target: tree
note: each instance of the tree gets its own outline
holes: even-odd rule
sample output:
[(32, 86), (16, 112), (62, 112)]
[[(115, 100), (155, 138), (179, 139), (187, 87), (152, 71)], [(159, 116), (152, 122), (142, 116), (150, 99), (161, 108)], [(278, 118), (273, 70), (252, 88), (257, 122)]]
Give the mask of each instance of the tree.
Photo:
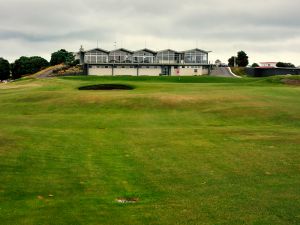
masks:
[(235, 65), (235, 56), (232, 56), (232, 57), (228, 59), (228, 66), (230, 67), (234, 67)]
[(10, 65), (8, 61), (2, 58), (0, 58), (0, 80), (5, 80), (9, 78), (10, 76)]
[(31, 69), (30, 73), (32, 74), (37, 72), (49, 66), (49, 62), (45, 59), (41, 57), (37, 56), (32, 56), (34, 57), (30, 57)]
[(246, 67), (249, 63), (248, 57), (246, 53), (243, 51), (239, 51), (237, 54), (237, 56), (232, 56), (232, 57), (228, 59), (228, 65), (231, 67), (237, 66), (242, 67)]
[(260, 66), (256, 63), (253, 63), (251, 67), (256, 68), (254, 67), (258, 67)]
[(278, 67), (295, 68), (295, 65), (291, 63), (278, 62), (276, 65)]
[(216, 65), (220, 65), (222, 63), (221, 60), (217, 59), (215, 62)]
[(14, 79), (17, 79), (27, 74), (33, 74), (48, 66), (49, 66), (49, 62), (45, 59), (41, 57), (38, 56), (28, 57), (23, 56), (18, 59), (11, 65), (12, 71), (12, 75)]
[(50, 63), (52, 65), (57, 65), (63, 63), (70, 65), (74, 64), (75, 58), (72, 52), (69, 52), (64, 49), (62, 49), (56, 52), (52, 53)]
[(238, 51), (237, 58), (237, 65), (240, 67), (246, 67), (249, 63), (248, 57), (249, 58), (245, 52), (244, 51), (240, 51), (239, 53)]

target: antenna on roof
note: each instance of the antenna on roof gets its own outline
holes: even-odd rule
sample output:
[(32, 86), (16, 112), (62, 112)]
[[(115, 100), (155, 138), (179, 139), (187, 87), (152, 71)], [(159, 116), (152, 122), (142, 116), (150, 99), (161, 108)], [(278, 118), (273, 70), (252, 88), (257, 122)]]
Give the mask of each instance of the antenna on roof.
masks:
[(84, 51), (83, 45), (81, 45), (79, 51), (82, 51), (80, 52)]
[(117, 44), (116, 40), (114, 43), (114, 48), (116, 51)]

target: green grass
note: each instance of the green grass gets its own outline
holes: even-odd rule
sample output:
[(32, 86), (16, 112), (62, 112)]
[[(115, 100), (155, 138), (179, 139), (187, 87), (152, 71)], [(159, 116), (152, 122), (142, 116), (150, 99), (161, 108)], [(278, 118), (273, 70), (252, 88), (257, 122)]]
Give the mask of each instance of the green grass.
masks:
[[(47, 79), (25, 79), (0, 86), (0, 225), (59, 225), (138, 224), (239, 225), (243, 224), (264, 225), (300, 224), (300, 87), (282, 85), (279, 78), (253, 79), (249, 78), (233, 79), (207, 77), (97, 77), (90, 76)], [(128, 91), (79, 91), (77, 87), (102, 83), (130, 84), (136, 89)], [(114, 200), (119, 197), (138, 197), (140, 202), (134, 204), (120, 204)]]

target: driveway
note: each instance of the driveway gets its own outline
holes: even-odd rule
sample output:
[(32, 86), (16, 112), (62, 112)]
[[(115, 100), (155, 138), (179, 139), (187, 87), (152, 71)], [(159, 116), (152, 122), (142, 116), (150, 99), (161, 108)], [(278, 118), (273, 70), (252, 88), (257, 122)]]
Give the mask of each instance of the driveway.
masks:
[(227, 77), (237, 77), (235, 76), (230, 72), (229, 67), (216, 67), (216, 68), (212, 70), (210, 75), (212, 76)]

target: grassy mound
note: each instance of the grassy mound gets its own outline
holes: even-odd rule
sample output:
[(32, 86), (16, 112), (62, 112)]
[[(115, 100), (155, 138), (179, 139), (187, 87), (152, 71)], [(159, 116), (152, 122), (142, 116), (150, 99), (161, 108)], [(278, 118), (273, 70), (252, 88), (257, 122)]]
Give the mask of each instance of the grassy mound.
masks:
[(246, 77), (247, 75), (246, 70), (245, 72), (245, 67), (231, 67), (232, 72), (237, 75), (242, 77)]

